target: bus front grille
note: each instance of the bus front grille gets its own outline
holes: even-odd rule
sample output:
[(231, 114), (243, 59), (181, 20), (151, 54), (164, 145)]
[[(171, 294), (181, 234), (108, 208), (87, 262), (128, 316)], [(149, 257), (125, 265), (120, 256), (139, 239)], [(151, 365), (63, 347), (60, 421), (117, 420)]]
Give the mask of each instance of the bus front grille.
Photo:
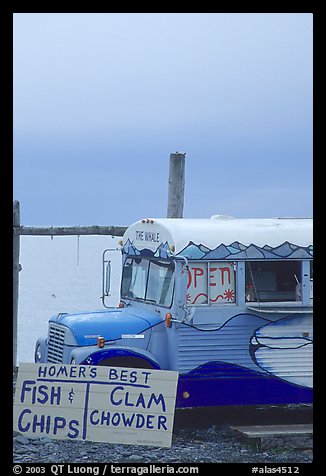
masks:
[(64, 347), (65, 335), (65, 327), (52, 323), (51, 323), (49, 328), (48, 351), (48, 362), (55, 363), (61, 363), (63, 358)]

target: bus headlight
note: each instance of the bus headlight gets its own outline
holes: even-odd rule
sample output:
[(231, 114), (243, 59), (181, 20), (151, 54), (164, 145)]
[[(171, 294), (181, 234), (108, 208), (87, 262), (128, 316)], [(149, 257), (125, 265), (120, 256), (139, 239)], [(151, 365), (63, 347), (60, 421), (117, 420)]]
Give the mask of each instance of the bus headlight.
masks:
[(41, 361), (42, 354), (41, 349), (41, 345), (39, 344), (36, 346), (34, 358), (36, 364), (37, 363)]

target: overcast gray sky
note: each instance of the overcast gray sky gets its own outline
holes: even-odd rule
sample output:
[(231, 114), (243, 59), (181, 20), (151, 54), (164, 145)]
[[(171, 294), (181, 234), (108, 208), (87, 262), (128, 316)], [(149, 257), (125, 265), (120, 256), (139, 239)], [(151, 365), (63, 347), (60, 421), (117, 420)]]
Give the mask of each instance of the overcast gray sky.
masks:
[(229, 13), (120, 13), (15, 13), (14, 22), (14, 198), (21, 202), (21, 218), (24, 225), (128, 225), (142, 217), (166, 217), (168, 182), (169, 154), (176, 151), (186, 152), (185, 217), (208, 217), (215, 213), (241, 217), (312, 216), (312, 41), (313, 15), (306, 13)]

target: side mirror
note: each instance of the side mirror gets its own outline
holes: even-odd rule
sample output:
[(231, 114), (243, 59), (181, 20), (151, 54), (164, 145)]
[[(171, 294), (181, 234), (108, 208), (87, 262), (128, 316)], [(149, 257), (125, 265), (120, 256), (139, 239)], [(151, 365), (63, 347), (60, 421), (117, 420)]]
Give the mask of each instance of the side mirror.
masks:
[(101, 299), (104, 307), (108, 308), (111, 306), (107, 306), (105, 302), (105, 298), (109, 297), (111, 295), (110, 290), (111, 292), (111, 261), (112, 260), (108, 259), (108, 255), (110, 252), (114, 252), (121, 251), (120, 248), (109, 248), (104, 251), (102, 257), (102, 294)]
[(103, 262), (103, 283), (102, 296), (105, 297), (110, 295), (111, 281), (111, 262), (110, 260), (106, 260), (104, 261)]
[(107, 258), (108, 253), (113, 252), (111, 251), (115, 251), (118, 249), (107, 249), (103, 252), (102, 259), (102, 294), (101, 299), (104, 306), (104, 307), (108, 307), (105, 302), (105, 298), (109, 297), (110, 296), (111, 284), (111, 260)]

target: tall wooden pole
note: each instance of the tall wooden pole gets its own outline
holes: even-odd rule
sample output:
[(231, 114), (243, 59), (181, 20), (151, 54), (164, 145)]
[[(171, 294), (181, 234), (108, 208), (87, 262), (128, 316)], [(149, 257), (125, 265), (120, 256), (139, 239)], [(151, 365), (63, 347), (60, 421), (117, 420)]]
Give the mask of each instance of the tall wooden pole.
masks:
[(170, 154), (169, 179), (168, 193), (168, 197), (167, 218), (182, 218), (183, 216), (184, 199), (185, 181), (185, 153), (178, 152)]
[(19, 283), (19, 276), (20, 266), (19, 262), (20, 248), (20, 236), (15, 231), (20, 225), (20, 206), (19, 201), (13, 201), (13, 225), (14, 229), (13, 238), (13, 371), (17, 371), (17, 332), (18, 326), (17, 327), (18, 314), (18, 305)]

